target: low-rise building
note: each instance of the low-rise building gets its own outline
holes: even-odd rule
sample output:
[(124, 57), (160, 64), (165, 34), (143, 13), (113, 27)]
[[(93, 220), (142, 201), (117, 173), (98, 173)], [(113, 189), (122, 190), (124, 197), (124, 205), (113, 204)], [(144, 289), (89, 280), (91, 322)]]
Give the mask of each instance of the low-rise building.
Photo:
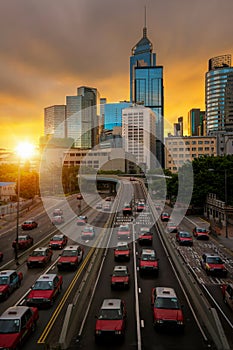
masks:
[(16, 187), (16, 183), (14, 182), (0, 182), (0, 201), (3, 202), (7, 202), (11, 201), (15, 198), (16, 194), (15, 187)]
[(176, 173), (180, 167), (182, 167), (184, 163), (188, 161), (192, 162), (196, 158), (203, 156), (217, 156), (217, 142), (215, 136), (198, 136), (176, 137), (173, 136), (165, 138), (165, 168), (170, 170), (171, 172)]

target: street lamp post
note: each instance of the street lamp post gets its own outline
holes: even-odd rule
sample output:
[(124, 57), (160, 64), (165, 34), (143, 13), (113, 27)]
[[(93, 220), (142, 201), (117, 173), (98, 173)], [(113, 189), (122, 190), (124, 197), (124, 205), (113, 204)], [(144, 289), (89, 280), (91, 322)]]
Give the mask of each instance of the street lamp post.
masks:
[(225, 237), (228, 238), (228, 219), (227, 204), (228, 199), (227, 196), (227, 169), (224, 170), (225, 180)]
[(16, 236), (15, 253), (15, 259), (16, 265), (19, 265), (18, 258), (18, 245), (19, 227), (19, 221), (20, 203), (20, 178), (21, 172), (20, 163), (20, 159), (18, 162), (18, 172), (17, 189), (17, 208), (16, 225)]

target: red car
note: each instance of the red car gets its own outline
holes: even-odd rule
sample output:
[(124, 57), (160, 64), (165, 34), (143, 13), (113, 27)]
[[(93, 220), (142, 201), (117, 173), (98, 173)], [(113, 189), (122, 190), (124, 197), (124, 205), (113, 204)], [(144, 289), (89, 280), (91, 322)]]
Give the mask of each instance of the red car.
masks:
[(56, 216), (62, 216), (63, 214), (63, 210), (59, 208), (55, 209), (54, 208), (53, 214), (54, 218)]
[(226, 277), (228, 272), (225, 266), (223, 261), (220, 256), (212, 254), (206, 253), (205, 252), (202, 256), (201, 265), (204, 270), (205, 270), (207, 275), (211, 275), (218, 276)]
[(40, 276), (32, 287), (30, 292), (29, 293), (26, 298), (26, 304), (29, 306), (35, 306), (39, 307), (48, 306), (52, 306), (54, 302), (55, 299), (61, 290), (62, 288), (63, 279), (62, 276), (55, 274), (45, 274), (41, 276)]
[(162, 212), (161, 215), (161, 220), (164, 221), (169, 221), (170, 217), (170, 215), (166, 212)]
[(52, 220), (51, 220), (53, 225), (59, 225), (64, 223), (64, 217), (61, 215), (55, 215), (57, 216), (53, 216)]
[(23, 344), (29, 335), (30, 333), (34, 332), (38, 318), (39, 318), (38, 309), (33, 307), (23, 306), (14, 306), (7, 309), (0, 317), (0, 349), (8, 349), (15, 350), (21, 348)]
[(177, 233), (178, 231), (178, 226), (174, 223), (169, 221), (167, 224), (167, 232), (172, 233)]
[(181, 306), (179, 302), (175, 292), (173, 288), (163, 287), (157, 287), (152, 289), (151, 303), (153, 311), (153, 323), (156, 329), (157, 328), (178, 329), (183, 330), (184, 326), (184, 318)]
[(22, 272), (18, 272), (14, 270), (2, 270), (4, 271), (0, 271), (0, 300), (6, 300), (12, 292), (20, 287), (23, 276)]
[(142, 249), (139, 259), (139, 268), (140, 274), (150, 273), (155, 275), (157, 276), (159, 272), (159, 262), (157, 256), (156, 258), (156, 254), (155, 250), (149, 249)]
[(81, 233), (81, 239), (84, 240), (91, 240), (95, 238), (95, 230), (93, 226), (88, 226), (84, 227), (84, 228)]
[(119, 240), (122, 239), (124, 240), (132, 238), (131, 237), (131, 231), (129, 225), (120, 225), (117, 232), (117, 237)]
[(52, 237), (50, 241), (49, 246), (52, 249), (62, 249), (66, 246), (68, 239), (66, 235), (62, 234), (57, 234)]
[(87, 221), (87, 217), (85, 216), (78, 216), (77, 221), (77, 225), (80, 226), (86, 225)]
[(138, 243), (141, 245), (152, 245), (153, 238), (153, 234), (154, 233), (150, 232), (150, 229), (146, 227), (144, 227), (140, 229), (140, 231), (138, 239)]
[(59, 259), (58, 258), (57, 266), (58, 270), (74, 269), (77, 268), (81, 261), (82, 261), (84, 253), (84, 249), (79, 245), (74, 245), (70, 246), (67, 246), (63, 251)]
[(114, 250), (114, 260), (116, 261), (120, 260), (124, 260), (129, 261), (130, 259), (130, 250), (127, 242), (118, 242), (117, 246)]
[(28, 268), (35, 267), (43, 267), (48, 263), (50, 262), (52, 257), (53, 253), (51, 249), (47, 247), (39, 247), (41, 248), (36, 248), (28, 258), (26, 262)]
[(136, 206), (136, 211), (138, 212), (142, 212), (145, 208), (145, 203), (143, 202), (138, 202)]
[(121, 288), (125, 289), (126, 287), (128, 290), (129, 286), (129, 274), (127, 266), (115, 266), (113, 272), (111, 276), (111, 288), (113, 289), (117, 288)]
[(205, 240), (209, 240), (209, 230), (205, 229), (207, 228), (195, 227), (193, 230), (193, 236), (197, 238), (195, 239)]
[(176, 240), (179, 244), (180, 245), (191, 246), (193, 245), (193, 241), (192, 234), (188, 232), (182, 231), (178, 231), (178, 233), (176, 235)]
[[(33, 238), (29, 235), (22, 235), (18, 236), (18, 249), (26, 249), (32, 246), (33, 244)], [(17, 240), (13, 241), (12, 246), (14, 249), (16, 246), (16, 241)]]
[(123, 215), (125, 216), (128, 215), (132, 215), (132, 206), (129, 204), (125, 204), (122, 211), (123, 211)]
[(38, 224), (36, 221), (32, 220), (28, 220), (24, 222), (21, 226), (22, 230), (31, 230), (35, 228), (37, 228)]
[(120, 299), (105, 299), (102, 304), (99, 314), (97, 317), (95, 328), (95, 339), (98, 344), (100, 340), (109, 340), (110, 342), (119, 340), (121, 341), (124, 339), (126, 326), (126, 319), (127, 315), (125, 302)]

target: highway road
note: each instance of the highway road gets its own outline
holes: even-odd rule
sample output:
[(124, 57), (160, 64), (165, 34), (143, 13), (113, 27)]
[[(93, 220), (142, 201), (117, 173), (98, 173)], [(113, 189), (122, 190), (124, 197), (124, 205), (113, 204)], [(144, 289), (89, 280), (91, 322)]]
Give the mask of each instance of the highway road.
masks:
[[(227, 280), (214, 279), (206, 275), (200, 267), (200, 257), (204, 251), (219, 251), (219, 247), (215, 247), (213, 241), (194, 241), (194, 247), (179, 247), (175, 240), (174, 234), (166, 232), (166, 223), (162, 223), (165, 231), (161, 233), (154, 221), (149, 201), (148, 208), (141, 213), (133, 212), (133, 216), (123, 217), (122, 210), (125, 202), (132, 200), (133, 206), (139, 199), (145, 199), (145, 194), (138, 181), (132, 182), (124, 180), (122, 194), (116, 204), (116, 215), (113, 215), (113, 222), (109, 224), (107, 232), (108, 237), (106, 253), (104, 256), (95, 287), (87, 303), (86, 315), (80, 315), (81, 319), (74, 334), (69, 349), (106, 349), (106, 346), (96, 345), (94, 335), (96, 318), (103, 299), (108, 298), (121, 298), (126, 301), (127, 311), (127, 326), (124, 344), (119, 345), (111, 344), (111, 348), (129, 349), (133, 348), (149, 350), (157, 349), (161, 350), (166, 349), (212, 349), (216, 348), (207, 330), (193, 308), (182, 282), (182, 276), (178, 275), (167, 250), (161, 235), (165, 235), (173, 249), (179, 253), (187, 267), (192, 270), (204, 293), (210, 293), (208, 297), (212, 306), (217, 308), (221, 321), (224, 326), (228, 340), (231, 339), (233, 318), (231, 310), (223, 303), (220, 286), (227, 281), (232, 281), (233, 266), (231, 257), (224, 256), (229, 272)], [(53, 348), (59, 339), (67, 307), (73, 300), (75, 293), (78, 289), (86, 271), (92, 255), (94, 242), (89, 241), (81, 242), (80, 231), (76, 224), (75, 217), (79, 212), (76, 197), (72, 197), (68, 203), (72, 210), (66, 218), (65, 231), (69, 238), (69, 243), (80, 243), (84, 246), (85, 252), (83, 262), (76, 271), (61, 272), (64, 281), (62, 290), (55, 303), (51, 308), (39, 311), (40, 318), (35, 333), (31, 335), (23, 347), (25, 350), (30, 349)], [(182, 305), (185, 319), (185, 329), (183, 333), (173, 332), (159, 332), (154, 329), (152, 321), (151, 296), (151, 290), (156, 286), (169, 286), (174, 288)], [(133, 239), (129, 241), (131, 257), (129, 262), (121, 263), (128, 266), (130, 273), (130, 290), (112, 290), (110, 284), (111, 274), (115, 265), (120, 265), (114, 261), (114, 248), (117, 242), (117, 229), (121, 223), (129, 223), (132, 229)], [(159, 261), (160, 270), (158, 276), (140, 276), (138, 269), (138, 257), (142, 248), (138, 243), (136, 238), (141, 226), (150, 226), (153, 232), (153, 247), (156, 251)], [(4, 303), (0, 303), (0, 314), (9, 306), (16, 304), (24, 304), (25, 296), (38, 277), (45, 272), (59, 273), (55, 264), (61, 251), (54, 251), (52, 262), (45, 270), (39, 269), (28, 269), (22, 262), (17, 269), (23, 272), (24, 278), (21, 287), (12, 294)], [(35, 244), (46, 237), (48, 238), (60, 229), (53, 226), (50, 219), (50, 212), (46, 213), (41, 206), (26, 214), (29, 218), (33, 216), (39, 223), (39, 227), (31, 231)], [(96, 243), (103, 234), (103, 228), (111, 217), (111, 213), (87, 207), (85, 214), (88, 218), (88, 222), (96, 227)], [(1, 270), (7, 261), (14, 259), (14, 253), (11, 244), (15, 237), (15, 227), (5, 233), (0, 231), (0, 245), (4, 253), (4, 260), (1, 264)], [(185, 219), (180, 224), (180, 228), (191, 231), (196, 222)], [(51, 204), (51, 211), (58, 206), (59, 201)], [(233, 344), (229, 344), (233, 349)]]

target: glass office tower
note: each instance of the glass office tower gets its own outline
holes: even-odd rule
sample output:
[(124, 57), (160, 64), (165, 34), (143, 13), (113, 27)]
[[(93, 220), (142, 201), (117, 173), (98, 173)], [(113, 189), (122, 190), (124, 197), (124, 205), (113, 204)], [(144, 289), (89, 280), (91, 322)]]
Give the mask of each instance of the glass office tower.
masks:
[(121, 127), (122, 125), (122, 110), (125, 108), (129, 107), (131, 104), (132, 103), (125, 101), (121, 101), (123, 102), (115, 103), (106, 103), (104, 107), (104, 129), (109, 130), (113, 130), (114, 127)]
[(132, 48), (132, 55), (130, 58), (130, 99), (132, 103), (141, 104), (152, 109), (156, 116), (156, 156), (162, 167), (164, 167), (164, 99), (163, 76), (163, 66), (156, 66), (156, 55), (153, 51), (153, 45), (147, 37), (147, 28), (143, 27), (143, 38)]
[(223, 132), (233, 131), (233, 67), (231, 67), (231, 55), (223, 55), (221, 56), (215, 57), (209, 60), (209, 70), (206, 74), (205, 79), (205, 92), (206, 114), (206, 122), (207, 134), (214, 132), (225, 131)]

